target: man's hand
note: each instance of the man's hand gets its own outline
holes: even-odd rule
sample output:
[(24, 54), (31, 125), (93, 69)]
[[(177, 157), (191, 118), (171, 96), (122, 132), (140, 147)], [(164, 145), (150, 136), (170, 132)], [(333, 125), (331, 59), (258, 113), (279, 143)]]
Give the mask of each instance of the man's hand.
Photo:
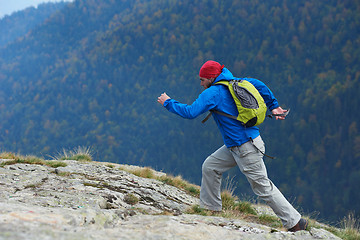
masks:
[[(283, 114), (287, 112), (289, 110), (285, 110), (280, 107), (276, 108), (271, 111), (273, 115), (274, 114)], [(284, 120), (286, 116), (276, 116), (276, 120)]]
[(165, 92), (163, 93), (159, 96), (157, 101), (161, 104), (164, 105), (164, 103), (167, 99), (171, 99), (170, 98)]

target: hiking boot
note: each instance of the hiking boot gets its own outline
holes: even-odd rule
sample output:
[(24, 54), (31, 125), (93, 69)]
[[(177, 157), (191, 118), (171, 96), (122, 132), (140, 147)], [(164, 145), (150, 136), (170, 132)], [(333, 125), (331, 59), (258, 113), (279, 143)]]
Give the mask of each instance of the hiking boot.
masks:
[(294, 232), (302, 230), (306, 230), (306, 229), (308, 225), (308, 220), (301, 218), (297, 224), (293, 227), (289, 229), (287, 229), (289, 230), (287, 231)]

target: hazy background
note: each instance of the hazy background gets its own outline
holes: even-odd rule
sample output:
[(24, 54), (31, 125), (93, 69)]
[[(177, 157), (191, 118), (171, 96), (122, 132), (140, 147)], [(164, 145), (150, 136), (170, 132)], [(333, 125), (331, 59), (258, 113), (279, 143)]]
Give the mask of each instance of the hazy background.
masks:
[[(338, 1), (288, 0), (257, 1), (253, 0), (176, 0), (76, 0), (72, 2), (43, 3), (0, 19), (0, 150), (50, 158), (62, 150), (83, 146), (93, 148), (95, 160), (152, 167), (170, 174), (179, 175), (195, 184), (200, 184), (202, 161), (224, 143), (213, 120), (201, 124), (201, 117), (194, 120), (186, 120), (170, 113), (155, 100), (164, 91), (180, 102), (191, 104), (202, 91), (198, 76), (199, 67), (207, 60), (212, 59), (224, 64), (236, 77), (256, 77), (268, 85), (284, 108), (291, 108), (291, 112), (285, 121), (266, 120), (260, 127), (268, 155), (276, 156), (275, 160), (265, 158), (270, 178), (299, 210), (312, 216), (335, 222), (352, 212), (360, 219), (360, 114), (360, 24), (360, 2), (349, 0)], [(237, 167), (228, 172), (234, 183), (235, 192), (240, 198), (256, 200), (247, 181)]]
[(0, 0), (0, 18), (4, 17), (5, 15), (9, 15), (14, 12), (17, 11), (19, 11), (31, 6), (36, 7), (39, 5), (37, 4), (52, 2), (70, 2), (73, 0)]

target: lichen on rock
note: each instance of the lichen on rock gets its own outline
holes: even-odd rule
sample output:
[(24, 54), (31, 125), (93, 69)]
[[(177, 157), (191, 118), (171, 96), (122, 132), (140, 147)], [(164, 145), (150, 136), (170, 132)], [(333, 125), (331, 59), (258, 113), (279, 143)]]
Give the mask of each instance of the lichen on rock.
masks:
[[(313, 229), (309, 232), (295, 233), (290, 233), (279, 230), (273, 232), (271, 227), (243, 220), (211, 216), (205, 216), (186, 214), (187, 210), (192, 206), (198, 203), (198, 198), (187, 193), (183, 190), (167, 184), (156, 179), (142, 178), (123, 170), (125, 166), (96, 162), (83, 162), (68, 160), (54, 168), (46, 165), (19, 163), (0, 167), (0, 239), (138, 239), (305, 239), (337, 239), (334, 235), (324, 230)], [(156, 172), (156, 176), (163, 176), (166, 174)]]

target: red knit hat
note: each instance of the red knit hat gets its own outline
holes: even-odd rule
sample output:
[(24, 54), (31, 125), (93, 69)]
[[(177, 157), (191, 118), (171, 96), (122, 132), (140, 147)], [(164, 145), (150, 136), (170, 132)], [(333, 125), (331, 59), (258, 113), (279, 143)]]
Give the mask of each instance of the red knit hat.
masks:
[(200, 69), (199, 76), (205, 78), (209, 79), (210, 78), (215, 78), (220, 75), (224, 66), (219, 63), (215, 61), (210, 60), (206, 62), (205, 62)]

